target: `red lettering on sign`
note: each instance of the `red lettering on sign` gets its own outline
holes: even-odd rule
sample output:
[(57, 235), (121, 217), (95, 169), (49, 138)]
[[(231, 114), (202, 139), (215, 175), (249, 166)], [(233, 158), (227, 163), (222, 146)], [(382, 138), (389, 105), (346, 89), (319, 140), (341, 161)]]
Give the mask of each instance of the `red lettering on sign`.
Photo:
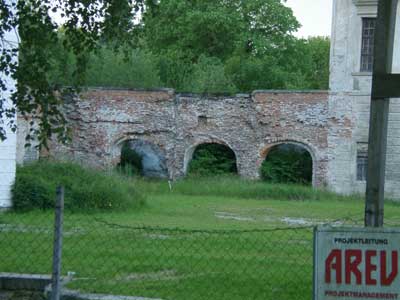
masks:
[(345, 253), (345, 280), (346, 284), (351, 284), (351, 274), (354, 274), (356, 278), (356, 283), (357, 285), (361, 285), (362, 281), (362, 275), (360, 269), (359, 271), (359, 266), (362, 260), (362, 251), (360, 250), (346, 250)]
[(325, 262), (325, 282), (327, 283), (331, 283), (331, 274), (332, 270), (334, 270), (336, 274), (336, 283), (338, 284), (342, 283), (342, 259), (341, 250), (335, 249), (336, 250), (332, 250)]
[(386, 286), (387, 286), (391, 285), (397, 276), (398, 274), (398, 252), (396, 251), (392, 251), (391, 266), (391, 272), (388, 276), (387, 271), (387, 266), (386, 251), (381, 251), (380, 256), (380, 263), (381, 267), (380, 271), (381, 277), (381, 285)]
[(377, 284), (377, 280), (373, 278), (372, 277), (372, 273), (377, 270), (377, 265), (372, 263), (372, 258), (377, 256), (377, 251), (373, 250), (370, 250), (366, 251), (366, 261), (365, 265), (366, 277), (365, 281), (366, 285), (375, 285)]
[[(399, 262), (398, 251), (392, 251), (390, 259), (389, 260), (386, 250), (380, 251), (380, 256), (379, 265), (375, 262), (373, 262), (373, 258), (378, 256), (378, 252), (375, 250), (367, 250), (365, 251), (352, 249), (343, 251), (338, 249), (334, 249), (330, 253), (325, 261), (325, 283), (330, 284), (332, 281), (337, 284), (342, 284), (343, 278), (342, 272), (344, 269), (345, 277), (345, 284), (351, 285), (355, 277), (355, 284), (360, 285), (362, 284), (363, 278), (366, 285), (377, 285), (378, 280), (376, 275), (379, 266), (380, 278), (380, 284), (383, 286), (388, 286), (392, 285), (398, 275)], [(360, 268), (363, 263), (366, 268)], [(365, 275), (360, 271), (365, 269)], [(335, 278), (333, 278), (332, 272), (335, 272)]]

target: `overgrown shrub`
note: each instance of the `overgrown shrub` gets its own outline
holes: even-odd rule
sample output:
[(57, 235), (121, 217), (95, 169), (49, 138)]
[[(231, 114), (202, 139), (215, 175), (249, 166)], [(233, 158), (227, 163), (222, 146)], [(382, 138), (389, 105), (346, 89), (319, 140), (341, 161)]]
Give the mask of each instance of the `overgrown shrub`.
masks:
[(75, 73), (77, 73), (77, 60), (75, 56), (60, 45), (54, 45), (54, 56), (49, 56), (49, 60), (52, 65), (52, 70), (48, 74), (50, 82), (55, 85), (70, 86), (77, 83), (84, 86), (95, 87), (99, 86), (117, 88), (127, 88), (146, 89), (159, 88), (162, 84), (160, 80), (158, 64), (158, 58), (147, 51), (136, 49), (121, 49), (117, 51), (107, 47), (103, 47), (94, 53), (87, 53), (88, 60), (87, 69), (85, 74), (80, 74), (79, 82), (76, 82)]
[(312, 157), (308, 152), (295, 145), (283, 145), (272, 148), (261, 168), (261, 175), (264, 180), (274, 183), (287, 183), (310, 184), (312, 181)]
[(61, 185), (65, 186), (65, 208), (72, 211), (105, 210), (114, 210), (140, 207), (144, 203), (144, 199), (136, 190), (133, 183), (117, 175), (107, 174), (100, 171), (87, 169), (75, 164), (70, 163), (48, 162), (43, 161), (17, 168), (17, 176), (12, 190), (13, 206), (16, 211), (24, 211), (38, 209), (46, 210), (54, 207), (56, 186)]
[(189, 165), (189, 173), (195, 175), (205, 176), (210, 175), (217, 175), (229, 173), (237, 173), (236, 158), (234, 152), (226, 146), (218, 144), (204, 144), (197, 147), (193, 155), (193, 157)]
[(191, 76), (193, 72), (193, 63), (189, 60), (183, 55), (182, 51), (169, 51), (166, 53), (160, 54), (158, 57), (158, 66), (161, 82), (164, 87), (170, 87), (182, 92), (182, 91), (189, 92), (190, 90), (187, 85), (189, 84), (188, 80)]
[(103, 86), (129, 88), (141, 88), (148, 89), (160, 87), (161, 85), (158, 68), (157, 67), (157, 58), (153, 55), (145, 51), (134, 49), (126, 49), (129, 55), (125, 55), (124, 51), (116, 52), (107, 48), (102, 48), (97, 55), (93, 54), (91, 55), (86, 76), (85, 84), (88, 86)]

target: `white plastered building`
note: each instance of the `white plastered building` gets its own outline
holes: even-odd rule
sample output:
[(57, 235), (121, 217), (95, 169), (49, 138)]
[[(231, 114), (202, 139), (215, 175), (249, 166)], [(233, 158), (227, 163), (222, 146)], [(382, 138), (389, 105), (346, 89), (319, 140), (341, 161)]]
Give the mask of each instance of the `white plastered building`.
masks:
[[(0, 121), (6, 129), (6, 133), (7, 139), (4, 141), (0, 141), (0, 208), (7, 208), (11, 206), (11, 189), (13, 182), (14, 184), (16, 169), (16, 149), (17, 141), (16, 134), (11, 131), (8, 125), (9, 119), (4, 118)], [(1, 91), (2, 97), (9, 100), (5, 104), (6, 107), (11, 107), (11, 103), (10, 99), (11, 91), (15, 89), (15, 82), (10, 77), (0, 73), (0, 75), (6, 83), (8, 90), (4, 92)], [(18, 43), (17, 33), (14, 31), (6, 33), (4, 41), (4, 47), (15, 47)]]
[[(334, 191), (345, 194), (358, 193), (364, 193), (366, 188), (366, 171), (370, 109), (370, 99), (372, 76), (372, 53), (374, 41), (375, 22), (377, 14), (377, 0), (333, 0), (333, 20), (331, 42), (329, 117), (329, 134), (328, 139), (329, 149), (328, 186)], [(386, 197), (400, 199), (400, 99), (391, 99), (389, 122), (386, 174)], [(400, 73), (400, 32), (398, 23), (396, 33), (393, 72)], [(397, 15), (400, 24), (399, 9)]]

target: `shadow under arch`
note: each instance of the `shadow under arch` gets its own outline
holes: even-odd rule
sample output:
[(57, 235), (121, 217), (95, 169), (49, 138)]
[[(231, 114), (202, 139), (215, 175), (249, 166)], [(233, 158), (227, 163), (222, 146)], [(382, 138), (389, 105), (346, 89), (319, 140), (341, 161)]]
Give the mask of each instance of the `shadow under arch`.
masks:
[[(140, 164), (140, 171), (142, 176), (156, 178), (169, 178), (169, 172), (167, 166), (166, 156), (162, 148), (150, 140), (137, 137), (124, 137), (119, 139), (114, 143), (112, 151), (113, 159), (113, 165), (116, 166), (124, 159), (123, 155), (131, 155), (136, 156)], [(128, 149), (130, 151), (125, 151)]]
[[(260, 153), (261, 157), (260, 161), (258, 165), (260, 175), (265, 178), (263, 172), (262, 173), (263, 164), (269, 161), (269, 166), (271, 170), (273, 163), (277, 171), (277, 177), (279, 177), (279, 168), (282, 168), (282, 174), (285, 170), (288, 173), (286, 178), (287, 182), (312, 184), (315, 187), (316, 178), (317, 162), (315, 151), (313, 147), (303, 142), (292, 140), (279, 140), (264, 146)], [(294, 174), (294, 178), (290, 181), (290, 175)], [(286, 181), (283, 179), (282, 183)]]
[(225, 148), (227, 152), (231, 152), (232, 154), (232, 159), (234, 159), (234, 172), (231, 173), (237, 173), (238, 169), (237, 154), (229, 144), (219, 139), (213, 138), (207, 138), (196, 142), (186, 149), (184, 157), (184, 167), (183, 171), (185, 176), (188, 175), (189, 170), (189, 166), (192, 160), (197, 149), (202, 146), (213, 145), (217, 145), (221, 146)]

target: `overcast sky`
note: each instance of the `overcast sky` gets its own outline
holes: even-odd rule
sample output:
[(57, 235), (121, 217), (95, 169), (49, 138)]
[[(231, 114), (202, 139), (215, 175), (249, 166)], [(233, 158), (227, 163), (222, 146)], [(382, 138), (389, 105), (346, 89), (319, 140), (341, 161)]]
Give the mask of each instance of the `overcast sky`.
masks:
[(292, 8), (296, 17), (302, 26), (296, 34), (296, 36), (300, 37), (317, 36), (330, 36), (331, 32), (332, 12), (332, 0), (287, 0), (286, 6), (287, 5)]

